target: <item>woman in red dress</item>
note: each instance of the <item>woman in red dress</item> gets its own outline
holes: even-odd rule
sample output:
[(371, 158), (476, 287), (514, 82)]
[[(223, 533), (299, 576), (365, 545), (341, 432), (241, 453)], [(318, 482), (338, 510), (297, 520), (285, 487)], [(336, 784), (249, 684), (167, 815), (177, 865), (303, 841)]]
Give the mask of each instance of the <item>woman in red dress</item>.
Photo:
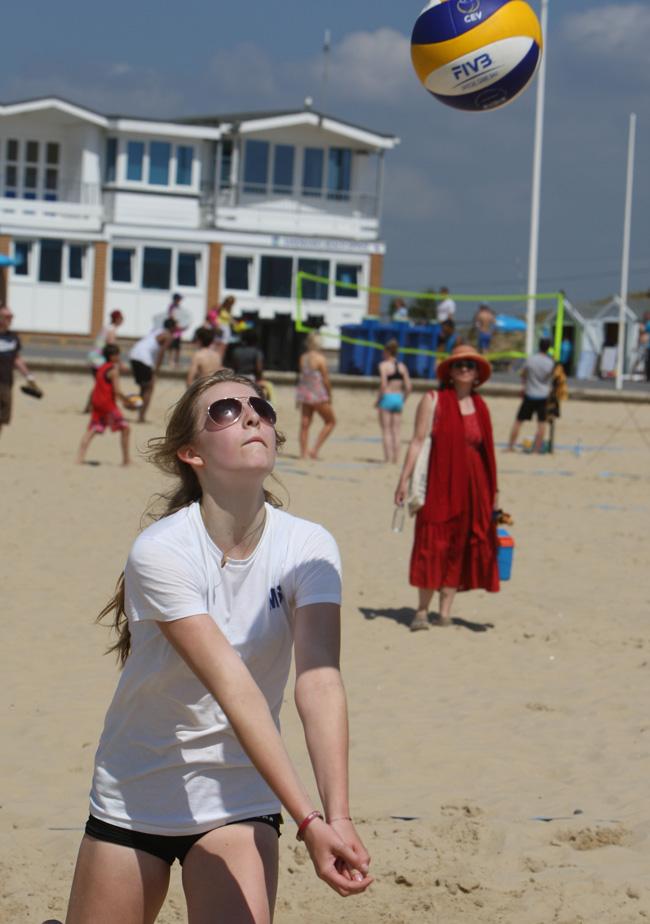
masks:
[(428, 435), (432, 436), (425, 503), (417, 514), (410, 568), (410, 582), (419, 592), (418, 608), (410, 627), (412, 631), (429, 628), (429, 606), (435, 590), (440, 591), (440, 608), (437, 625), (450, 625), (453, 600), (457, 592), (478, 588), (494, 592), (499, 590), (495, 512), (498, 507), (496, 468), (491, 421), (487, 406), (475, 389), (489, 378), (492, 368), (487, 360), (468, 345), (458, 345), (438, 367), (440, 392), (432, 391), (423, 396), (417, 408), (414, 435), (409, 447), (395, 496), (395, 504), (402, 506), (406, 500), (409, 480), (422, 445)]

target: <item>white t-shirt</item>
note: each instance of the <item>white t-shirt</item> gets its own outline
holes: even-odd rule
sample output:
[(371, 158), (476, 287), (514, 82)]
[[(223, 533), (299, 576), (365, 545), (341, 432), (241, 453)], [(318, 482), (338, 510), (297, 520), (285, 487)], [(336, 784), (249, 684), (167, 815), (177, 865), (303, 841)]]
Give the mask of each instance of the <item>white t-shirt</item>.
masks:
[(441, 323), (449, 319), (454, 317), (456, 309), (456, 304), (454, 300), (447, 296), (443, 301), (438, 304), (437, 309), (437, 320)]
[(146, 833), (179, 835), (205, 832), (226, 822), (280, 811), (279, 801), (247, 757), (220, 706), (163, 636), (156, 623), (208, 612), (245, 663), (265, 697), (277, 726), (291, 661), (293, 638), (293, 615), (297, 608), (316, 603), (341, 603), (341, 570), (337, 544), (324, 528), (266, 505), (266, 522), (259, 543), (249, 558), (221, 565), (222, 553), (208, 537), (197, 502), (145, 529), (135, 541), (125, 568), (125, 605), (133, 643), (106, 718), (97, 753), (90, 802), (90, 813), (105, 822)]
[(155, 367), (161, 347), (157, 339), (160, 334), (165, 332), (165, 328), (156, 328), (143, 338), (136, 342), (129, 354), (130, 360), (135, 360), (153, 368)]

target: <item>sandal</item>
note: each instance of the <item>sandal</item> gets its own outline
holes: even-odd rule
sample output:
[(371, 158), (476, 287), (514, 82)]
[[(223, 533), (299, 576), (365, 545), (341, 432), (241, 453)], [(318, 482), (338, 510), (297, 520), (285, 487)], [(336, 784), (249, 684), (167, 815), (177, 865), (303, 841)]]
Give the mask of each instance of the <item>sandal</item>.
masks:
[(417, 610), (414, 618), (410, 624), (410, 631), (413, 632), (421, 630), (428, 630), (430, 627), (428, 619), (428, 612), (424, 610)]

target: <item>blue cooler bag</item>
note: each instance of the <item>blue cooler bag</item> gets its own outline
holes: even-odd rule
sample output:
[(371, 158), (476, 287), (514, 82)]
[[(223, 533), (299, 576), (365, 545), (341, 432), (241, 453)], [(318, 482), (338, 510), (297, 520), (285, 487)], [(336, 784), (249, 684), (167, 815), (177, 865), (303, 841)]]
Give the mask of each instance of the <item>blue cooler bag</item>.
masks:
[(497, 537), (498, 547), (497, 560), (499, 576), (500, 581), (506, 581), (510, 580), (514, 554), (514, 541), (506, 529), (499, 527), (497, 530)]

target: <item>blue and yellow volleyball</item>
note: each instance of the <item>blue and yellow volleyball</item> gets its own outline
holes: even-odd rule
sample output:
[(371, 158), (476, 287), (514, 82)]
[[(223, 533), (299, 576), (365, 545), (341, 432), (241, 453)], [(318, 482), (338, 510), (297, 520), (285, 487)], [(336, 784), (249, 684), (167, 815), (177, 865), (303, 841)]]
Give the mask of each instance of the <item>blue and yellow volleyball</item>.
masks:
[(530, 5), (522, 0), (432, 0), (416, 20), (411, 39), (412, 62), (418, 77), (426, 89), (437, 99), (454, 108), (470, 111), (483, 111), (497, 108), (510, 102), (522, 93), (533, 77), (541, 59), (543, 41), (539, 20)]

